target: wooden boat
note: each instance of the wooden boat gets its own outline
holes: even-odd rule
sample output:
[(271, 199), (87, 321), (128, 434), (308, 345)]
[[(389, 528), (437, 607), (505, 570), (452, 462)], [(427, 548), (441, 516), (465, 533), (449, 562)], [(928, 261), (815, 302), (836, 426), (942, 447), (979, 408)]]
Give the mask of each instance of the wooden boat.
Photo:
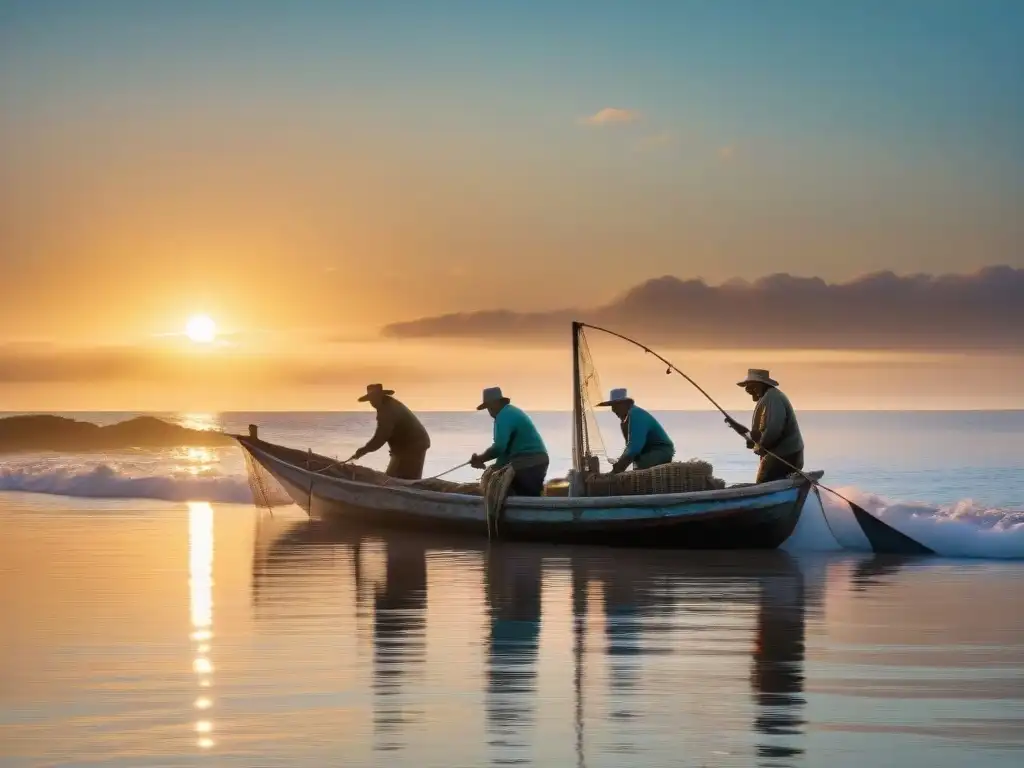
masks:
[[(495, 534), (500, 539), (691, 549), (774, 549), (787, 539), (797, 524), (811, 483), (800, 475), (768, 483), (689, 493), (590, 497), (553, 496), (508, 498)], [(328, 457), (263, 441), (255, 436), (236, 436), (243, 449), (283, 487), (293, 501), (312, 516), (351, 520), (354, 524), (472, 532), (487, 537), (489, 529), (483, 496), (415, 488), (400, 480), (384, 486), (343, 477), (322, 470), (337, 462)], [(816, 480), (822, 472), (807, 473)]]
[[(329, 517), (366, 525), (472, 532), (501, 539), (685, 549), (775, 549), (793, 533), (812, 485), (823, 473), (814, 471), (767, 483), (679, 493), (508, 497), (498, 521), (489, 520), (483, 495), (418, 487), (408, 481), (390, 480), (380, 484), (341, 470), (332, 458), (260, 440), (257, 426), (251, 426), (249, 436), (235, 435), (254, 465), (266, 471), (283, 487), (293, 501), (313, 516)], [(581, 377), (581, 366), (590, 362), (581, 324), (573, 323), (574, 432), (573, 461), (575, 477), (584, 477), (597, 463), (589, 442), (597, 422), (588, 421), (588, 397), (591, 401), (596, 376)]]

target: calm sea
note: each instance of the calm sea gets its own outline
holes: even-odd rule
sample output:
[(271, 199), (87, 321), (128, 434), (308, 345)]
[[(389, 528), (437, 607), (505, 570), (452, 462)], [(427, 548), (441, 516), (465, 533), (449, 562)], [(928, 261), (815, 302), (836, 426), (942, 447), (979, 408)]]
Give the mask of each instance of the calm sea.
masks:
[[(868, 555), (841, 504), (809, 505), (794, 538), (779, 553), (702, 554), (522, 546), (409, 535), (364, 535), (310, 522), (293, 506), (262, 514), (253, 508), (237, 447), (71, 456), (5, 455), (0, 479), (0, 766), (468, 766), (500, 764), (595, 766), (863, 766), (1016, 766), (1024, 763), (1024, 622), (1018, 588), (1024, 576), (1024, 413), (811, 413), (802, 414), (809, 467), (825, 469), (825, 481), (943, 554), (933, 559), (896, 560)], [(281, 414), (167, 415), (180, 423), (241, 431), (257, 422), (264, 438), (345, 458), (373, 432), (372, 414)], [(663, 415), (682, 457), (704, 457), (728, 481), (750, 480), (756, 463), (718, 417), (706, 412)], [(473, 414), (423, 414), (434, 441), (425, 472), (436, 475), (489, 444), (490, 417)], [(536, 414), (557, 475), (569, 468), (569, 415)], [(601, 422), (610, 454), (622, 449), (614, 422)], [(133, 414), (75, 414), (105, 424)], [(388, 460), (384, 451), (366, 462), (379, 468)]]

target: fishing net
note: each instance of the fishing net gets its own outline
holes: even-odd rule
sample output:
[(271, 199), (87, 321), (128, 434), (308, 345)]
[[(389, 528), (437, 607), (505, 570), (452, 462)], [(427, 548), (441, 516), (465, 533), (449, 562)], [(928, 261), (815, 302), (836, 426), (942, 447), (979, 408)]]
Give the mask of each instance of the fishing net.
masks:
[(492, 466), (485, 470), (482, 476), (480, 485), (484, 489), (485, 513), (489, 538), (496, 531), (516, 472), (510, 464), (499, 468)]
[[(582, 408), (582, 456), (573, 455), (574, 467), (588, 466), (590, 457), (599, 457), (607, 455), (597, 420), (595, 408), (604, 398), (597, 370), (584, 332), (581, 327), (578, 331), (578, 351), (579, 385)], [(574, 443), (574, 455), (576, 451)]]
[(246, 466), (248, 483), (252, 494), (254, 504), (261, 509), (270, 510), (274, 507), (291, 505), (293, 501), (284, 489), (273, 476), (256, 461), (248, 451), (242, 450)]

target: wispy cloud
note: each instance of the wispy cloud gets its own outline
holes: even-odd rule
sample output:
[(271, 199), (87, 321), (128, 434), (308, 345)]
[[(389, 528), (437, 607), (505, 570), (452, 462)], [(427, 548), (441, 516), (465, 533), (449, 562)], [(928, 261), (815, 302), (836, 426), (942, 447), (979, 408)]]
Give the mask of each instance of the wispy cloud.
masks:
[(666, 148), (672, 146), (676, 143), (676, 135), (669, 131), (663, 131), (659, 133), (646, 136), (637, 141), (634, 148), (639, 152), (648, 152)]
[(639, 121), (642, 117), (641, 113), (635, 110), (611, 107), (605, 107), (592, 115), (582, 118), (580, 122), (590, 125), (603, 125), (621, 123), (627, 123)]

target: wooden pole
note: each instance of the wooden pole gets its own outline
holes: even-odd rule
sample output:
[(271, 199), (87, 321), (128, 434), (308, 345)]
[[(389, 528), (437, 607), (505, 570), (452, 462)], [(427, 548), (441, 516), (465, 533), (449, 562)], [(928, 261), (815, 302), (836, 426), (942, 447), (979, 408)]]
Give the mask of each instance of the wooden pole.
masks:
[(583, 416), (582, 409), (582, 401), (580, 389), (579, 336), (583, 324), (573, 321), (572, 326), (573, 386), (573, 460), (574, 468), (578, 473), (584, 471), (582, 420)]

